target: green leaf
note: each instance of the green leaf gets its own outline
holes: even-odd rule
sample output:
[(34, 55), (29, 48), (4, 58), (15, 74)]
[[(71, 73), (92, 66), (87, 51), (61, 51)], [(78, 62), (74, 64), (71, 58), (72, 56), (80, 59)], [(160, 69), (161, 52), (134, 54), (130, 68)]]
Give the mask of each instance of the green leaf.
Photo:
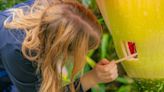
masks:
[(96, 62), (92, 59), (90, 57), (86, 56), (86, 60), (89, 65), (93, 68), (96, 64)]
[(90, 90), (92, 90), (92, 92), (106, 92), (105, 87), (105, 85), (104, 84), (100, 84), (98, 85)]
[(106, 58), (108, 54), (107, 55), (108, 48), (108, 44), (109, 34), (104, 33), (102, 37), (101, 48), (101, 59)]
[(129, 84), (133, 83), (133, 80), (129, 78), (121, 77), (119, 77), (115, 80), (118, 82), (125, 84)]
[(123, 86), (116, 92), (131, 92), (131, 86), (129, 85), (125, 86)]
[(98, 22), (101, 24), (105, 23), (104, 22), (104, 20), (102, 16), (99, 20), (98, 18)]
[(90, 50), (92, 51), (88, 51), (90, 52), (86, 55), (89, 57), (93, 56), (93, 55), (95, 52), (95, 50)]

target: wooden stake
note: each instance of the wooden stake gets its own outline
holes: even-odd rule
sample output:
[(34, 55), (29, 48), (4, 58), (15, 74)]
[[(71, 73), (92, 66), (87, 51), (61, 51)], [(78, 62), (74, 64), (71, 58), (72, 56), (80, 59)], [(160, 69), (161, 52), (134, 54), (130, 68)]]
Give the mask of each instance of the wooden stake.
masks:
[(115, 61), (117, 63), (115, 64), (122, 62), (131, 58), (133, 58), (139, 54), (136, 53), (134, 54), (133, 54), (129, 56), (123, 58)]

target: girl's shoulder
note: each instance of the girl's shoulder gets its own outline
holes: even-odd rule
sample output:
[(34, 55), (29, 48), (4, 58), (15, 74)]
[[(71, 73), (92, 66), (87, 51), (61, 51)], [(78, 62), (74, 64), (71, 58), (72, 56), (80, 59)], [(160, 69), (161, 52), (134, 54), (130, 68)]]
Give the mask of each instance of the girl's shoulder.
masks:
[(24, 38), (25, 34), (22, 30), (12, 29), (6, 29), (4, 26), (4, 22), (8, 16), (7, 15), (5, 12), (0, 12), (0, 61), (10, 77), (10, 78), (12, 81), (17, 87), (21, 92), (37, 92), (36, 89), (37, 91), (38, 78), (36, 74), (36, 67), (28, 60), (23, 57), (21, 50), (22, 42)]
[(25, 36), (25, 32), (23, 30), (15, 29), (8, 29), (4, 27), (4, 22), (6, 19), (8, 17), (3, 14), (5, 13), (0, 12), (0, 49), (7, 44), (14, 44), (12, 45), (16, 44), (20, 44), (21, 45), (23, 41)]
[[(21, 45), (23, 41), (25, 36), (25, 32), (19, 29), (8, 29), (4, 27), (4, 21), (8, 18), (12, 16), (9, 10), (12, 9), (12, 8), (9, 8), (9, 9), (2, 11), (0, 11), (0, 49), (1, 51), (2, 47), (6, 46), (6, 44), (10, 44), (11, 46), (15, 46), (17, 43), (17, 45)], [(26, 0), (28, 1), (15, 5), (13, 8), (15, 8), (22, 7), (28, 5), (28, 6), (32, 5), (35, 0)]]
[(28, 5), (29, 6), (31, 6), (34, 2), (36, 0), (28, 0), (25, 2), (21, 3), (14, 6), (13, 8), (15, 8)]
[(0, 11), (0, 14), (5, 16), (8, 17), (11, 15), (9, 10), (15, 8), (25, 8), (26, 11), (26, 7), (24, 6), (32, 6), (35, 0), (28, 0), (25, 2), (23, 2), (15, 5), (11, 8), (9, 8), (3, 11)]
[(4, 30), (4, 22), (7, 17), (8, 16), (3, 15), (3, 12), (0, 12), (0, 50), (4, 45), (5, 47), (5, 44), (7, 41), (6, 42), (7, 38), (6, 40), (7, 36), (6, 38), (7, 34), (7, 31)]

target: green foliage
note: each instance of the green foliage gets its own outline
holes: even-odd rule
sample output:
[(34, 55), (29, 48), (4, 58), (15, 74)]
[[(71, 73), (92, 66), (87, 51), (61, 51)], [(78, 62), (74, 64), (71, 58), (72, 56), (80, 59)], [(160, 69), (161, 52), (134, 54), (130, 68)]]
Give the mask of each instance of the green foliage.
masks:
[(136, 87), (139, 89), (136, 89), (140, 91), (138, 92), (164, 92), (164, 79), (157, 79), (153, 80), (149, 79), (137, 79), (139, 78), (135, 79), (136, 83)]
[(3, 10), (11, 7), (14, 6), (14, 5), (24, 1), (27, 1), (25, 0), (0, 0), (0, 10)]
[(100, 55), (101, 59), (106, 58), (108, 54), (107, 53), (108, 45), (109, 39), (109, 35), (104, 33), (102, 37), (101, 45), (100, 49), (101, 48), (100, 52), (101, 50), (101, 55), (100, 53), (101, 57)]
[(131, 87), (128, 85), (129, 86), (124, 86), (120, 87), (120, 89), (116, 92), (130, 92), (131, 91)]

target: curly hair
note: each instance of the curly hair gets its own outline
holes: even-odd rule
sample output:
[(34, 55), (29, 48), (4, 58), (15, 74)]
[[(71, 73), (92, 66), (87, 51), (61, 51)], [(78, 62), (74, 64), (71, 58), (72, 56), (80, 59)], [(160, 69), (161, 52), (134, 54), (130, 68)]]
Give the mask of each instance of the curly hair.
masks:
[[(74, 76), (83, 68), (86, 62), (85, 57), (88, 51), (88, 50), (97, 48), (100, 42), (101, 34), (101, 27), (96, 18), (91, 11), (76, 1), (72, 1), (68, 0), (67, 1), (55, 0), (36, 0), (32, 6), (23, 6), (27, 8), (26, 11), (21, 8), (16, 8), (9, 10), (12, 14), (12, 20), (8, 22), (9, 18), (5, 22), (5, 27), (13, 29), (22, 29), (26, 32), (26, 36), (22, 44), (22, 51), (24, 56), (32, 62), (36, 62), (38, 66), (38, 70), (41, 70), (42, 80), (39, 92), (61, 92), (62, 90), (61, 74), (57, 68), (58, 63), (62, 64), (61, 69), (64, 64), (71, 61), (67, 61), (68, 57), (72, 57), (73, 68), (72, 72), (72, 76), (71, 80), (73, 81)], [(75, 92), (72, 82), (71, 88), (73, 92)]]

